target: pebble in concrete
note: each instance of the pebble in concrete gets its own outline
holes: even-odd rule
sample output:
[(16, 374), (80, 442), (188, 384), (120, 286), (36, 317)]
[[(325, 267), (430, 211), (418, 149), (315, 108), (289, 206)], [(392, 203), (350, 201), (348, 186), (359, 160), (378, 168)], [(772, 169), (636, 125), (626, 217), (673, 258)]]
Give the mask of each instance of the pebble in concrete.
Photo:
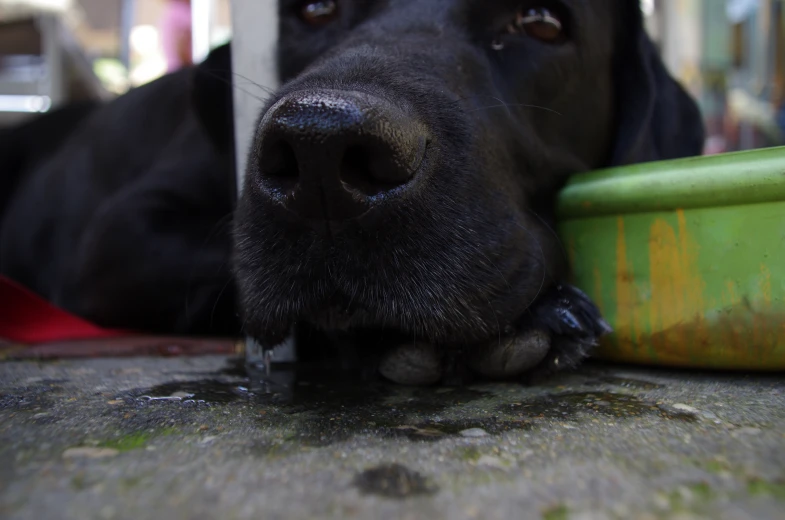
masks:
[(460, 436), (473, 438), (480, 437), (484, 437), (488, 435), (488, 434), (484, 429), (480, 428), (472, 428), (461, 431)]

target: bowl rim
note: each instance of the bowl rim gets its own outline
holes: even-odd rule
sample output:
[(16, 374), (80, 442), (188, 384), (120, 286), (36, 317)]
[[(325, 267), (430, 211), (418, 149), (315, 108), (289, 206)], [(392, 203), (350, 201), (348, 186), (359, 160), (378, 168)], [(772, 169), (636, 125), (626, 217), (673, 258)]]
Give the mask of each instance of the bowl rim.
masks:
[(785, 202), (785, 146), (645, 163), (597, 170), (573, 176), (557, 197), (557, 218), (571, 219), (623, 214), (776, 202)]

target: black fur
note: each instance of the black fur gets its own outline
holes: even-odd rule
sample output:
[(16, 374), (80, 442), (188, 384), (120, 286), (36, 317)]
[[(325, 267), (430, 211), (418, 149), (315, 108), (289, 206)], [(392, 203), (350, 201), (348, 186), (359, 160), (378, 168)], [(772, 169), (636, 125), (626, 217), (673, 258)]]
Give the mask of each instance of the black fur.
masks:
[(214, 107), (230, 107), (229, 88), (221, 89), (212, 100), (197, 95), (202, 88), (214, 89), (214, 67), (228, 72), (230, 65), (228, 49), (219, 49), (214, 55), (225, 57), (219, 65), (209, 60), (210, 71), (185, 69), (134, 90), (94, 112), (76, 128), (60, 150), (24, 180), (7, 211), (0, 238), (0, 271), (68, 310), (105, 326), (144, 330), (157, 333), (228, 334), (239, 332), (229, 261), (231, 246), (231, 215), (236, 198), (233, 155), (224, 133), (220, 142), (212, 142), (203, 121), (223, 123), (228, 117), (222, 112), (216, 121)]
[[(252, 144), (244, 193), (238, 204), (234, 195), (229, 47), (218, 48), (200, 68), (184, 70), (133, 91), (91, 115), (55, 156), (39, 167), (18, 190), (2, 225), (0, 270), (68, 309), (104, 325), (171, 333), (225, 334), (246, 331), (271, 347), (299, 323), (350, 330), (380, 330), (467, 349), (528, 324), (531, 315), (555, 334), (554, 349), (544, 368), (575, 365), (604, 328), (594, 306), (578, 292), (560, 284), (568, 268), (553, 228), (553, 200), (569, 175), (600, 167), (700, 154), (704, 132), (696, 105), (667, 73), (644, 30), (637, 0), (544, 1), (559, 8), (566, 21), (569, 41), (553, 46), (521, 35), (504, 37), (505, 49), (493, 50), (490, 44), (514, 17), (520, 0), (451, 0), (339, 1), (340, 16), (322, 28), (309, 27), (298, 17), (303, 1), (281, 0), (281, 37), (278, 55), (283, 86), (269, 101), (265, 110), (283, 98), (314, 90), (359, 91), (405, 108), (427, 127), (430, 140), (422, 173), (388, 202), (358, 218), (345, 220), (327, 237), (278, 208), (259, 185), (262, 132)], [(234, 206), (234, 285), (229, 266), (232, 253), (230, 215)], [(235, 285), (239, 292), (239, 320), (235, 306)], [(574, 309), (576, 327), (564, 309)]]
[(100, 102), (91, 100), (68, 105), (52, 111), (44, 116), (36, 116), (20, 125), (0, 129), (0, 217), (14, 194), (19, 183), (29, 174), (55, 153), (74, 127), (100, 106)]
[[(518, 2), (402, 1), (385, 4), (346, 2), (339, 21), (318, 30), (306, 27), (294, 15), (300, 3), (284, 1), (279, 58), (286, 83), (267, 105), (320, 90), (364, 92), (410, 110), (427, 127), (431, 140), (426, 159), (428, 165), (407, 188), (359, 218), (341, 222), (339, 232), (326, 239), (288, 211), (267, 191), (262, 151), (267, 130), (260, 131), (250, 157), (245, 192), (236, 215), (236, 269), (247, 330), (271, 346), (296, 323), (304, 321), (330, 328), (381, 328), (451, 346), (478, 344), (517, 328), (532, 305), (539, 315), (560, 310), (546, 299), (552, 286), (565, 278), (567, 265), (555, 234), (552, 211), (554, 196), (569, 175), (600, 167), (699, 154), (704, 132), (697, 107), (666, 71), (644, 31), (638, 1), (562, 2), (572, 40), (557, 47), (523, 37), (508, 37), (504, 51), (491, 50), (491, 42), (511, 18)], [(565, 351), (559, 356), (565, 366), (575, 365)], [(576, 298), (576, 305), (588, 306), (584, 299)]]

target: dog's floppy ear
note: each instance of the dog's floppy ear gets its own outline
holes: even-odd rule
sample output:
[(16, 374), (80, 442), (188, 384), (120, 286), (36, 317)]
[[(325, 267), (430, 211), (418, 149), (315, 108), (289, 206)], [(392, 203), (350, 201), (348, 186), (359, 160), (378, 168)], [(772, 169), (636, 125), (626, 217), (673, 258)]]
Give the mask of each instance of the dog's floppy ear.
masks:
[(624, 2), (626, 10), (622, 17), (618, 35), (615, 66), (615, 83), (617, 106), (617, 133), (611, 160), (612, 166), (698, 155), (702, 153), (704, 141), (704, 127), (697, 104), (677, 81), (667, 71), (654, 44), (646, 32), (638, 0), (629, 0)]
[(213, 49), (204, 61), (195, 67), (191, 89), (191, 102), (199, 121), (218, 150), (225, 152), (230, 152), (234, 142), (234, 131), (231, 51), (230, 44), (228, 43)]

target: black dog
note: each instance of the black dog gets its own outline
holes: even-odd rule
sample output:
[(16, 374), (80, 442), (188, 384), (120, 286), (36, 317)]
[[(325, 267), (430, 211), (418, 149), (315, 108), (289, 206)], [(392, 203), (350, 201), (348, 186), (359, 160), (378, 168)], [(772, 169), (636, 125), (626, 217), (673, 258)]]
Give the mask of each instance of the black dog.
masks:
[(0, 129), (0, 218), (2, 209), (7, 206), (13, 195), (19, 182), (57, 152), (63, 142), (80, 122), (100, 106), (100, 101), (87, 100), (67, 105), (52, 111), (43, 117), (35, 117), (19, 125)]
[[(574, 366), (607, 328), (586, 296), (564, 284), (567, 264), (553, 229), (553, 198), (569, 175), (599, 167), (700, 154), (704, 135), (696, 105), (667, 73), (644, 31), (638, 0), (502, 0), (282, 1), (279, 70), (285, 84), (264, 109), (251, 150), (243, 196), (236, 205), (233, 178), (229, 48), (217, 49), (198, 69), (179, 72), (130, 93), (92, 116), (53, 159), (34, 172), (18, 191), (3, 228), (0, 269), (60, 305), (104, 325), (180, 333), (232, 333), (240, 323), (267, 348), (278, 344), (295, 326), (304, 324), (341, 334), (372, 333), (397, 346), (384, 350), (381, 371), (396, 381), (418, 383), (437, 381), (452, 360), (492, 378)], [(238, 296), (230, 279), (231, 213), (234, 206), (234, 264)], [(238, 297), (242, 322), (237, 321), (233, 303)]]

